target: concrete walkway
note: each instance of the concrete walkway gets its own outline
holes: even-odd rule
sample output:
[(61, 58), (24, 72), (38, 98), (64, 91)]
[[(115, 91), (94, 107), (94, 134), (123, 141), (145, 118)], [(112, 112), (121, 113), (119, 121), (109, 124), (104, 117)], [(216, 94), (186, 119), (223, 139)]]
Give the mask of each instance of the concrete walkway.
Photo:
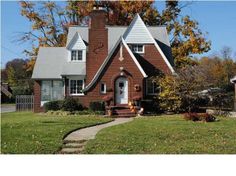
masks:
[(1, 104), (1, 113), (11, 112), (15, 112), (16, 110), (16, 106), (13, 104)]
[(70, 154), (81, 153), (88, 140), (94, 139), (96, 135), (100, 130), (105, 128), (108, 127), (125, 123), (129, 122), (133, 120), (133, 118), (117, 118), (113, 121), (108, 123), (95, 126), (81, 129), (73, 132), (68, 135), (64, 140), (64, 144), (61, 151), (58, 153), (65, 154)]

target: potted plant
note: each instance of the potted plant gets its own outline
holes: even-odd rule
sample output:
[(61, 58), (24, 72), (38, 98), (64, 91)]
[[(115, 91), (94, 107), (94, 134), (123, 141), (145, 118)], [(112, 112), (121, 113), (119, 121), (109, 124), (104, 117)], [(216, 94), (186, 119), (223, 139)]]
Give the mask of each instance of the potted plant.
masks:
[(106, 108), (107, 114), (108, 116), (112, 116), (113, 115), (113, 111), (112, 107), (108, 107)]

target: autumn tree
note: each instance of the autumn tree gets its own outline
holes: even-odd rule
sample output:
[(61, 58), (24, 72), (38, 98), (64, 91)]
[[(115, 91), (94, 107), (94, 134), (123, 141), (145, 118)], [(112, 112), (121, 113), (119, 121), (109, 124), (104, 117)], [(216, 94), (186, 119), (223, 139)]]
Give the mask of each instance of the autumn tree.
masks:
[[(67, 3), (66, 8), (64, 9), (54, 2), (30, 2), (22, 1), (20, 2), (21, 10), (21, 14), (27, 18), (32, 23), (32, 30), (23, 34), (22, 41), (33, 41), (34, 45), (32, 51), (26, 51), (31, 57), (37, 55), (37, 50), (39, 46), (64, 46), (66, 41), (66, 37), (69, 25), (87, 25), (89, 22), (89, 14), (92, 10), (95, 4), (99, 4), (105, 6), (108, 21), (106, 22), (110, 25), (129, 25), (136, 13), (139, 13), (146, 25), (166, 25), (169, 35), (172, 37), (171, 42), (172, 52), (175, 62), (177, 68), (183, 67), (190, 64), (194, 66), (195, 62), (191, 59), (193, 54), (200, 54), (206, 52), (210, 49), (210, 42), (205, 37), (204, 33), (199, 29), (198, 22), (190, 18), (190, 16), (183, 16), (180, 11), (185, 7), (189, 5), (189, 2), (167, 1), (165, 9), (160, 13), (157, 9), (154, 1), (75, 1), (69, 0)], [(31, 63), (35, 63), (33, 58)], [(33, 67), (33, 64), (29, 65)], [(32, 69), (32, 67), (28, 67)]]
[(181, 3), (177, 1), (166, 1), (166, 7), (161, 16), (159, 25), (166, 25), (169, 35), (172, 36), (171, 43), (173, 57), (175, 61), (175, 65), (178, 69), (187, 65), (193, 65), (197, 63), (193, 60), (193, 54), (201, 54), (210, 50), (210, 45), (211, 45), (210, 41), (207, 40), (204, 33), (199, 29), (199, 25), (197, 21), (192, 19), (191, 18), (190, 16), (186, 15), (187, 16), (182, 16), (181, 11), (183, 8), (191, 4), (188, 2)]
[(236, 74), (236, 62), (235, 62), (231, 59), (226, 59), (220, 58), (223, 56), (216, 56), (212, 57), (205, 57), (201, 58), (198, 62), (198, 64), (205, 68), (207, 71), (206, 75), (210, 81), (211, 79), (212, 87), (217, 87), (229, 90), (233, 90), (233, 86), (230, 82), (230, 78), (234, 77)]
[(21, 15), (27, 18), (31, 23), (31, 30), (22, 33), (19, 42), (25, 42), (30, 41), (32, 44), (32, 49), (24, 51), (30, 59), (27, 70), (32, 72), (35, 61), (38, 51), (39, 46), (48, 46), (46, 47), (55, 46), (64, 46), (66, 42), (66, 37), (68, 28), (67, 25), (69, 24), (68, 21), (65, 10), (58, 5), (54, 2), (50, 1), (44, 2), (46, 1), (40, 2), (21, 1), (19, 2), (21, 9)]
[(178, 112), (181, 111), (185, 111), (189, 112), (197, 110), (200, 103), (201, 98), (199, 97), (199, 93), (203, 90), (208, 89), (211, 85), (211, 83), (206, 75), (206, 70), (204, 67), (197, 65), (193, 66), (189, 65), (184, 67), (177, 70), (177, 75), (165, 75), (156, 79), (157, 82), (160, 87), (160, 93), (157, 97), (157, 100), (160, 104), (160, 108), (161, 106), (162, 110)]
[(31, 94), (33, 90), (33, 81), (31, 80), (31, 76), (32, 74), (27, 72), (27, 63), (29, 62), (28, 60), (18, 59), (14, 59), (12, 60), (7, 62), (5, 68), (1, 70), (2, 74), (4, 73), (5, 80), (4, 81), (8, 83), (12, 87), (14, 96), (15, 95), (20, 94)]

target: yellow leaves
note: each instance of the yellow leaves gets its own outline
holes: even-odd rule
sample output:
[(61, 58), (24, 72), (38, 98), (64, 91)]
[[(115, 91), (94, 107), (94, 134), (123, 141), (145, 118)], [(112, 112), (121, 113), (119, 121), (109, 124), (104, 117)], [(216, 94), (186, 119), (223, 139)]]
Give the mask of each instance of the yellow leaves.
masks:
[(25, 67), (26, 71), (28, 72), (32, 72), (35, 64), (36, 59), (33, 58), (29, 61), (28, 61)]

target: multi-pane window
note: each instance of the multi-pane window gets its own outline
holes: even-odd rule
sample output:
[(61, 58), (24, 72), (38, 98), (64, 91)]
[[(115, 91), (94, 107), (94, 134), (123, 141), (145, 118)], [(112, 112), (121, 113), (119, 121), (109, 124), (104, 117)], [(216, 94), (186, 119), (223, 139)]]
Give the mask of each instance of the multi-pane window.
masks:
[(82, 50), (72, 50), (71, 53), (71, 61), (79, 61), (83, 60), (83, 54)]
[(151, 79), (147, 79), (146, 84), (146, 90), (148, 95), (151, 95), (159, 93), (160, 90), (158, 89), (160, 89), (158, 85), (155, 83), (157, 82), (155, 82)]
[(41, 101), (46, 101), (59, 100), (63, 99), (63, 81), (51, 80), (47, 80), (49, 81), (42, 81), (41, 84)]
[(138, 44), (133, 44), (132, 43), (131, 48), (134, 53), (144, 53), (144, 45)]
[(100, 92), (104, 94), (106, 93), (106, 84), (105, 83), (101, 83), (100, 86)]
[(84, 81), (82, 80), (70, 80), (70, 94), (75, 95), (84, 94), (82, 93), (83, 87), (83, 85)]

